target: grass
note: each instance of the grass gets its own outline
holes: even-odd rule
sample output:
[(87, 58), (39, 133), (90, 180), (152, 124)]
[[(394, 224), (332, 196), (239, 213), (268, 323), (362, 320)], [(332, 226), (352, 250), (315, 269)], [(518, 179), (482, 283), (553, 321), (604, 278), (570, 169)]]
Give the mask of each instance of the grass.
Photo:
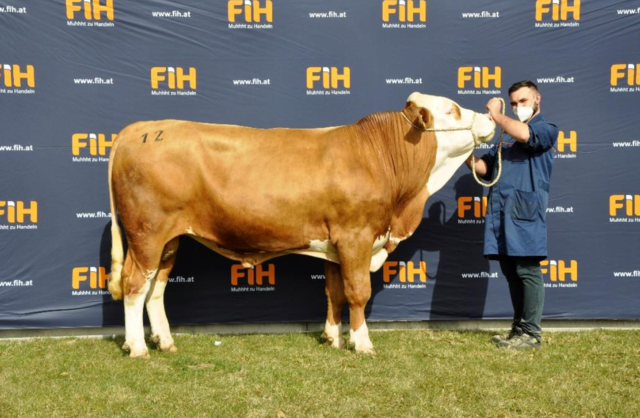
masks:
[(483, 332), (422, 331), (371, 332), (376, 351), (375, 357), (319, 345), (319, 334), (257, 335), (239, 336), (185, 335), (176, 337), (179, 353), (171, 354), (151, 350), (151, 360), (129, 359), (120, 349), (124, 339), (42, 339), (23, 341), (0, 341), (0, 417), (394, 417), (640, 417), (640, 331), (603, 331), (546, 333), (543, 348), (536, 351), (520, 352), (498, 349), (488, 341), (491, 334)]

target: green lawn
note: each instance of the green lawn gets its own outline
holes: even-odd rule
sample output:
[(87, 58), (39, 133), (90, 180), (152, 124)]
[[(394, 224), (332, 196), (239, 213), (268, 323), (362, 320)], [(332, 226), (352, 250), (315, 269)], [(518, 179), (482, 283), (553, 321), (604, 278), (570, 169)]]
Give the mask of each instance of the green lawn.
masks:
[(41, 339), (26, 341), (0, 341), (0, 417), (389, 417), (640, 417), (640, 331), (602, 331), (546, 333), (543, 348), (536, 351), (518, 352), (495, 348), (489, 341), (491, 334), (483, 332), (425, 331), (371, 332), (376, 351), (375, 357), (335, 349), (319, 344), (319, 334), (259, 335), (239, 336), (185, 335), (176, 337), (179, 353), (165, 354), (152, 349), (150, 360), (130, 359), (120, 349), (124, 339)]

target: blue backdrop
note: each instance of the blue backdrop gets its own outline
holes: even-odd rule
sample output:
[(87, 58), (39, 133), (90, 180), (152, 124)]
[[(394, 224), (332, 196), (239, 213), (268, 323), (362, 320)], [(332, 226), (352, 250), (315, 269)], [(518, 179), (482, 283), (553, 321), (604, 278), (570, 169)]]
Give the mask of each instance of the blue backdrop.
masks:
[[(123, 304), (111, 300), (104, 281), (110, 265), (109, 203), (106, 177), (108, 156), (113, 137), (127, 124), (139, 120), (171, 118), (262, 127), (317, 127), (350, 124), (375, 111), (400, 110), (411, 91), (447, 96), (467, 108), (482, 111), (490, 96), (506, 97), (509, 85), (524, 78), (539, 83), (545, 117), (560, 127), (548, 214), (550, 259), (542, 264), (546, 288), (545, 319), (640, 318), (640, 117), (640, 1), (588, 0), (543, 0), (520, 2), (505, 0), (303, 0), (133, 1), (115, 0), (2, 0), (0, 7), (0, 328), (98, 327), (123, 324)], [(367, 310), (369, 320), (411, 320), (511, 318), (507, 286), (497, 264), (482, 258), (483, 206), (485, 193), (463, 166), (441, 191), (429, 198), (419, 230), (393, 253), (381, 271), (372, 275), (374, 293)], [(323, 321), (326, 309), (322, 260), (296, 256), (280, 258), (250, 272), (185, 238), (165, 298), (171, 324), (254, 322)]]

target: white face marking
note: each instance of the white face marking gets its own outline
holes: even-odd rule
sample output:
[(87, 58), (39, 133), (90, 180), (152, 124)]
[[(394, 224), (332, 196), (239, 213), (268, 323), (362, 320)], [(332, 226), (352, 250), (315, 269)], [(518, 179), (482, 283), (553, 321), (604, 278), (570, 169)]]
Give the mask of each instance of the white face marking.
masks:
[(192, 227), (191, 226), (187, 228), (185, 232), (186, 232), (186, 234), (197, 236), (194, 231)]
[[(471, 130), (464, 131), (440, 132), (435, 133), (438, 144), (435, 163), (426, 186), (430, 195), (436, 193), (453, 175), (473, 150), (475, 145)], [(471, 128), (480, 142), (487, 142), (492, 139), (495, 131), (495, 123), (489, 119), (487, 115), (477, 114), (474, 120), (474, 112), (460, 107), (461, 119), (457, 120), (452, 115), (451, 109), (454, 104), (451, 100), (443, 97), (425, 95), (417, 92), (409, 96), (408, 101), (412, 101), (418, 106), (427, 108), (432, 114), (434, 118), (434, 128), (438, 129), (461, 128)]]
[(373, 353), (373, 345), (369, 337), (368, 328), (365, 321), (358, 330), (354, 331), (353, 329), (350, 329), (350, 343), (354, 344), (357, 352), (369, 353)]
[[(460, 156), (445, 158), (440, 166), (433, 168), (426, 186), (430, 195), (432, 195), (442, 188), (464, 162), (470, 153), (467, 153)], [(438, 155), (442, 152), (438, 149)]]

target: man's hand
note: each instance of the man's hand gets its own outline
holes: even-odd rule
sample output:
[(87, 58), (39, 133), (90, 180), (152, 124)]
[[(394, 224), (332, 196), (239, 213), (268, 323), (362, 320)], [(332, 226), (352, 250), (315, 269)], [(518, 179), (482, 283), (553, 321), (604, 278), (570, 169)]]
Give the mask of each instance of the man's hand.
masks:
[[(483, 159), (479, 158), (475, 158), (475, 170), (477, 175), (481, 177), (485, 176), (487, 172), (487, 167), (486, 163)], [(470, 170), (474, 170), (474, 167), (472, 165), (472, 161), (473, 153), (469, 155), (469, 156), (465, 162), (465, 163)]]
[(497, 98), (493, 98), (488, 101), (486, 107), (489, 112), (490, 116), (495, 120), (496, 119), (496, 115), (501, 115), (502, 113), (502, 102)]
[(488, 101), (486, 106), (493, 121), (515, 140), (522, 143), (526, 143), (529, 139), (530, 134), (527, 124), (511, 118), (502, 114), (502, 102), (497, 98), (493, 98)]

